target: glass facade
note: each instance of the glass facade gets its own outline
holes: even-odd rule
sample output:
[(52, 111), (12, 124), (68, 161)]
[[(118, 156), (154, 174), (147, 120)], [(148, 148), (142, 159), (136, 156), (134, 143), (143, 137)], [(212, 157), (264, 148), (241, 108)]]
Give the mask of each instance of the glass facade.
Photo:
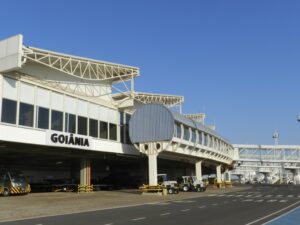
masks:
[(97, 138), (98, 136), (98, 121), (94, 119), (89, 119), (89, 136), (91, 136)]
[(65, 132), (74, 133), (76, 133), (76, 115), (67, 113), (65, 113)]
[(115, 124), (110, 123), (109, 126), (109, 139), (111, 140), (115, 140), (116, 142), (117, 138), (117, 125)]
[(33, 127), (33, 123), (34, 109), (33, 105), (28, 104), (20, 102), (19, 115), (19, 125), (24, 126)]
[(52, 110), (51, 113), (51, 129), (54, 130), (59, 131), (63, 131), (63, 112), (58, 111), (54, 110)]
[(78, 116), (78, 131), (77, 133), (81, 135), (87, 135), (87, 119), (86, 117)]
[(17, 102), (12, 100), (2, 98), (2, 112), (1, 121), (6, 123), (15, 124), (16, 124), (16, 118), (17, 106)]
[(48, 129), (49, 127), (49, 109), (41, 107), (37, 107), (37, 115), (36, 120), (37, 118), (37, 123), (36, 123), (38, 128), (43, 129)]
[(100, 127), (99, 125), (100, 129), (100, 138), (104, 139), (108, 139), (108, 123), (103, 121), (100, 121)]

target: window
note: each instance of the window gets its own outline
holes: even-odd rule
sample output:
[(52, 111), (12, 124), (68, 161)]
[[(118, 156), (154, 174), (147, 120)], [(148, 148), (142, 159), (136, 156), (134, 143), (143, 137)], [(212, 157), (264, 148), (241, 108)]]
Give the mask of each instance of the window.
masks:
[(94, 119), (89, 119), (89, 136), (96, 137), (98, 137), (98, 121)]
[(76, 115), (67, 113), (65, 115), (65, 132), (74, 133), (76, 133)]
[(189, 141), (190, 137), (190, 132), (188, 127), (184, 126), (184, 140), (185, 140)]
[(59, 111), (53, 110), (51, 112), (51, 129), (54, 130), (59, 131), (63, 131), (63, 113)]
[(37, 127), (43, 129), (48, 129), (49, 127), (49, 109), (41, 107), (37, 107)]
[(207, 134), (204, 134), (204, 145), (207, 146), (208, 146), (208, 138)]
[(100, 121), (100, 138), (107, 139), (108, 139), (108, 123), (103, 121)]
[(213, 138), (212, 136), (209, 136), (209, 147), (214, 147), (213, 144), (214, 139)]
[(126, 137), (126, 144), (132, 144), (129, 133), (129, 125), (127, 124), (125, 128), (126, 130), (125, 129)]
[(202, 145), (202, 132), (199, 131), (198, 140), (199, 140), (199, 144)]
[(177, 123), (176, 124), (176, 136), (177, 138), (181, 138), (181, 133), (182, 135), (181, 129), (181, 125)]
[(78, 116), (78, 132), (76, 133), (83, 135), (87, 135), (87, 118), (85, 117)]
[(117, 125), (115, 124), (111, 124), (110, 122), (109, 127), (109, 139), (111, 140), (115, 140), (116, 142), (117, 138)]
[(191, 142), (196, 143), (196, 131), (194, 130), (192, 130), (192, 138)]
[(17, 105), (16, 101), (11, 100), (7, 99), (2, 99), (2, 114), (1, 121), (7, 123), (16, 124), (16, 117)]
[(19, 116), (19, 125), (33, 127), (33, 117), (34, 109), (33, 105), (28, 104), (24, 103), (20, 103)]

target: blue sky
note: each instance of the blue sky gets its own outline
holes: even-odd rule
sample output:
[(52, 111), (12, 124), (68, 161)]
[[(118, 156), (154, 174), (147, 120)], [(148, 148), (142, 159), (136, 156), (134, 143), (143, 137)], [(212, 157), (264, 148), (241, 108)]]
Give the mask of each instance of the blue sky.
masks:
[(300, 144), (300, 124), (295, 120), (300, 111), (299, 85), (300, 81), (300, 1), (263, 1), (257, 0), (237, 1), (140, 1), (113, 1), (60, 1), (54, 0), (36, 1), (25, 1), (7, 0), (1, 2), (0, 27), (0, 39), (20, 33), (24, 35), (26, 45), (103, 60), (136, 66), (141, 69), (141, 76), (136, 81), (136, 89), (140, 91), (172, 94), (185, 96), (184, 113), (206, 112), (207, 116), (207, 124), (216, 124), (218, 132), (235, 143), (273, 144), (272, 133), (276, 130), (280, 131), (280, 144)]

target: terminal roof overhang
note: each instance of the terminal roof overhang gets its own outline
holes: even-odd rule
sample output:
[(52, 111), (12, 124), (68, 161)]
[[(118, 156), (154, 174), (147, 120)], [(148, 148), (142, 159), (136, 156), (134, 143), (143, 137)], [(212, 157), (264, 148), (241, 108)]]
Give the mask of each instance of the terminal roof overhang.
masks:
[(129, 99), (134, 99), (134, 100), (142, 103), (147, 104), (155, 103), (162, 104), (169, 107), (182, 104), (184, 101), (184, 97), (182, 96), (169, 95), (159, 94), (149, 93), (139, 92), (131, 91), (133, 92), (129, 92), (117, 93), (113, 95), (112, 94), (113, 99), (117, 102), (121, 102), (126, 100)]
[(64, 54), (46, 50), (33, 47), (27, 47), (23, 46), (23, 56), (26, 60), (46, 66), (64, 73), (68, 75), (76, 77), (84, 80), (105, 81), (111, 83), (115, 83), (129, 80), (135, 77), (139, 76), (139, 68), (118, 64), (97, 60)]

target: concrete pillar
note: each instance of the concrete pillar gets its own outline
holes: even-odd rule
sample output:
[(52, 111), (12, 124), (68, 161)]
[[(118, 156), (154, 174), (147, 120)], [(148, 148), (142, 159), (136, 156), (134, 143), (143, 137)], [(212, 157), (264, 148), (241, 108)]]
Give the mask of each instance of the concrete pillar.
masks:
[(231, 182), (231, 171), (228, 170), (230, 169), (226, 169), (225, 174), (225, 179), (223, 180)]
[(221, 165), (218, 165), (216, 168), (216, 173), (217, 183), (221, 183), (222, 182), (221, 173)]
[(157, 154), (151, 154), (149, 155), (148, 156), (148, 167), (149, 181), (149, 185), (153, 185), (153, 186), (157, 185)]
[(195, 163), (195, 172), (197, 180), (203, 181), (202, 180), (202, 161), (199, 161)]
[(90, 160), (84, 159), (81, 160), (80, 171), (80, 185), (85, 186), (91, 185), (91, 165)]

